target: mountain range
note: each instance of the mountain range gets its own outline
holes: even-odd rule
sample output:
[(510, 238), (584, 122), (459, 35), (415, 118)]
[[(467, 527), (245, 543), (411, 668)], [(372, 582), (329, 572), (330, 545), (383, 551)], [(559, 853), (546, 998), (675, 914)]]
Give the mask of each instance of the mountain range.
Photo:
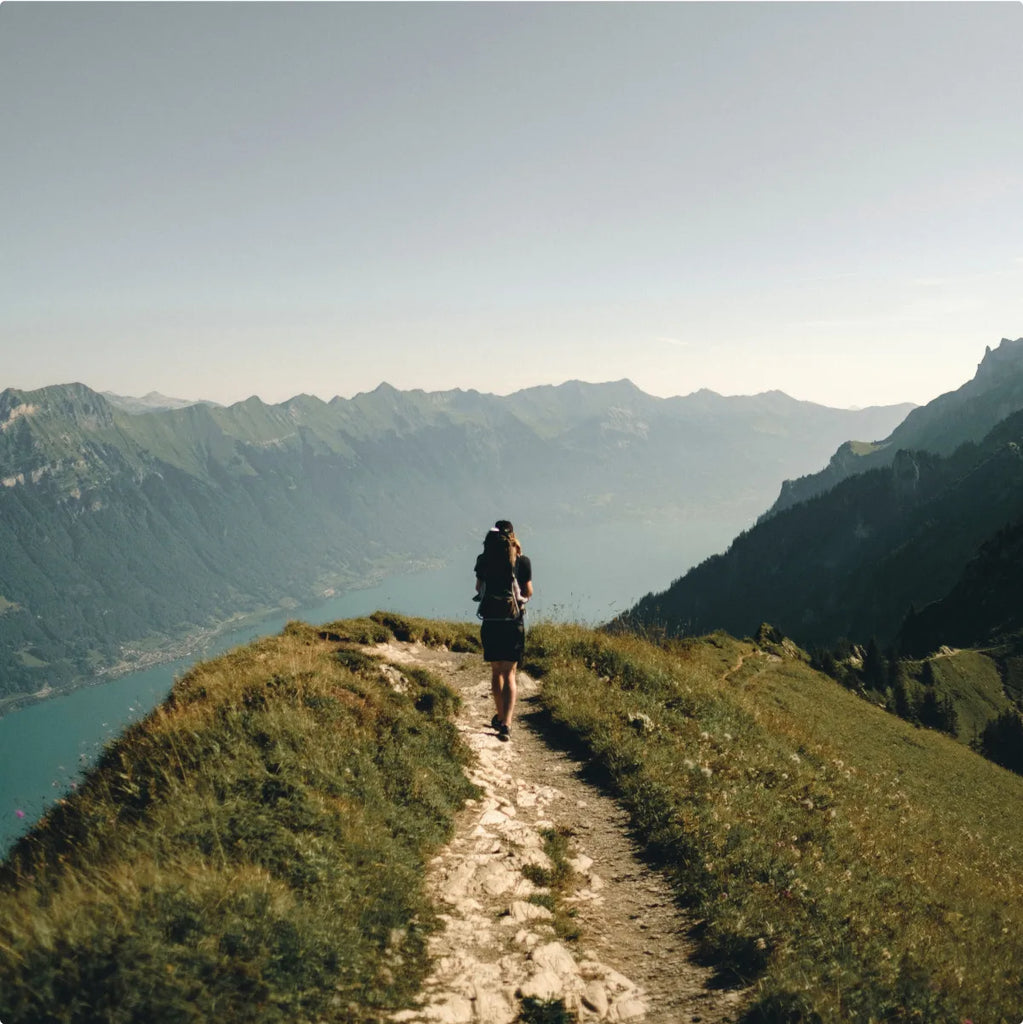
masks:
[(473, 391), (401, 392), (385, 384), (351, 399), (299, 396), (275, 406), (254, 397), (226, 408), (203, 402), (184, 405), (160, 395), (112, 401), (79, 383), (27, 392), (9, 389), (0, 394), (0, 695), (28, 694), (92, 676), (178, 638), (256, 610), (305, 604), (328, 592), (441, 558), (472, 542), (500, 514), (529, 524), (530, 529), (656, 520), (684, 525), (688, 516), (714, 516), (729, 537), (764, 509), (782, 479), (810, 470), (849, 435), (885, 436), (912, 407), (898, 406), (852, 411), (831, 409), (772, 392), (750, 397), (724, 397), (708, 391), (669, 399), (653, 398), (626, 381), (603, 384), (568, 383), (499, 397)]
[(847, 637), (864, 643), (871, 637), (919, 654), (952, 642), (964, 645), (989, 643), (1023, 624), (1013, 602), (1020, 568), (1018, 535), (1023, 513), (1023, 339), (1002, 341), (996, 350), (988, 349), (972, 381), (912, 412), (882, 443), (844, 443), (823, 472), (784, 485), (779, 500), (753, 528), (740, 534), (724, 554), (710, 557), (659, 594), (649, 594), (622, 618), (631, 625), (658, 625), (673, 633), (699, 633), (721, 628), (738, 635), (752, 635), (765, 620), (799, 643), (829, 645)]
[(1023, 344), (1004, 338), (995, 350), (988, 346), (974, 378), (956, 390), (942, 395), (926, 405), (912, 410), (887, 438), (878, 442), (848, 441), (840, 446), (824, 469), (783, 483), (780, 495), (765, 516), (769, 516), (824, 492), (847, 478), (891, 463), (899, 451), (923, 450), (947, 456), (968, 441), (978, 442), (1002, 420), (1023, 406)]

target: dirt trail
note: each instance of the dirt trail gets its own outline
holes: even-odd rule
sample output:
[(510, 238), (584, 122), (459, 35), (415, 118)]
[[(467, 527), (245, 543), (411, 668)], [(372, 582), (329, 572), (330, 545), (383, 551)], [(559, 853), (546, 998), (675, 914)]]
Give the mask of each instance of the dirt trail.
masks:
[[(396, 665), (411, 663), (423, 666), (447, 681), (464, 699), (457, 727), (480, 760), (468, 773), (484, 793), (461, 812), (455, 837), (430, 864), (428, 887), (445, 925), (430, 941), (435, 970), (425, 984), (421, 1008), (396, 1014), (393, 1021), (469, 1024), (509, 1024), (517, 1018), (521, 996), (563, 1000), (584, 1022), (633, 1020), (647, 1024), (724, 1024), (738, 1020), (744, 993), (715, 986), (712, 971), (693, 962), (692, 922), (677, 909), (666, 881), (642, 862), (628, 832), (627, 817), (615, 802), (582, 778), (580, 763), (544, 742), (535, 725), (535, 682), (519, 674), (519, 703), (510, 743), (500, 742), (489, 724), (492, 713), (488, 668), (478, 657), (396, 642), (365, 649)], [(575, 884), (564, 903), (574, 910), (580, 936), (575, 942), (557, 938), (547, 910), (534, 899), (543, 892), (524, 876), (523, 867), (549, 865), (542, 848), (541, 831), (551, 827), (570, 830)]]

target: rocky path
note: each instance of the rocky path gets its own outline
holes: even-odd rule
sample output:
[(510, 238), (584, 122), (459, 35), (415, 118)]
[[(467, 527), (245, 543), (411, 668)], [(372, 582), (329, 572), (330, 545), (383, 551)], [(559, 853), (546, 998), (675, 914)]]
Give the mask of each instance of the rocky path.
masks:
[[(646, 1024), (723, 1024), (737, 1020), (743, 993), (713, 987), (712, 972), (692, 962), (691, 923), (677, 910), (666, 882), (640, 860), (627, 834), (627, 817), (610, 798), (582, 780), (578, 763), (548, 746), (529, 724), (534, 682), (519, 675), (519, 705), (510, 743), (500, 742), (489, 723), (493, 711), (487, 666), (476, 657), (395, 642), (365, 649), (394, 664), (420, 664), (448, 681), (464, 698), (457, 728), (479, 757), (469, 774), (483, 794), (461, 812), (455, 837), (431, 863), (427, 885), (445, 926), (429, 940), (434, 969), (425, 984), (420, 1008), (395, 1013), (392, 1021), (429, 1024), (510, 1024), (518, 1018), (522, 999), (563, 1000), (574, 1021), (634, 1021)], [(544, 849), (544, 835), (553, 829), (568, 835), (572, 881), (560, 901), (579, 937), (559, 937), (543, 888), (533, 883), (552, 865)]]

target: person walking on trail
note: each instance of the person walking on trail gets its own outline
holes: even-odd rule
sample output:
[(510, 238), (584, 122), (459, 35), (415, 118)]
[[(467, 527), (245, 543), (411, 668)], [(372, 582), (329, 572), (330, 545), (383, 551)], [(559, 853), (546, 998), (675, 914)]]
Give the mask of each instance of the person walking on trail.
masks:
[(499, 519), (484, 538), (483, 551), (475, 561), (476, 593), (474, 597), (479, 603), (477, 614), (482, 619), (481, 632), (484, 660), (491, 664), (491, 684), (496, 710), (491, 722), (501, 740), (510, 740), (510, 727), (516, 701), (516, 669), (523, 657), (525, 637), (524, 618), (525, 604), (533, 593), (531, 561), (523, 554), (511, 522)]

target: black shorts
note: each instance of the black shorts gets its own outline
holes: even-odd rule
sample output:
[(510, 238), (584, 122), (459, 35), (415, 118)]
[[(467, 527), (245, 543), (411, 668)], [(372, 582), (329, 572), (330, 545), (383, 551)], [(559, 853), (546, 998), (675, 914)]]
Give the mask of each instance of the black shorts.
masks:
[(525, 632), (522, 618), (515, 620), (484, 620), (481, 626), (481, 637), (483, 645), (483, 657), (485, 662), (494, 662), (503, 661), (520, 662), (524, 652)]

